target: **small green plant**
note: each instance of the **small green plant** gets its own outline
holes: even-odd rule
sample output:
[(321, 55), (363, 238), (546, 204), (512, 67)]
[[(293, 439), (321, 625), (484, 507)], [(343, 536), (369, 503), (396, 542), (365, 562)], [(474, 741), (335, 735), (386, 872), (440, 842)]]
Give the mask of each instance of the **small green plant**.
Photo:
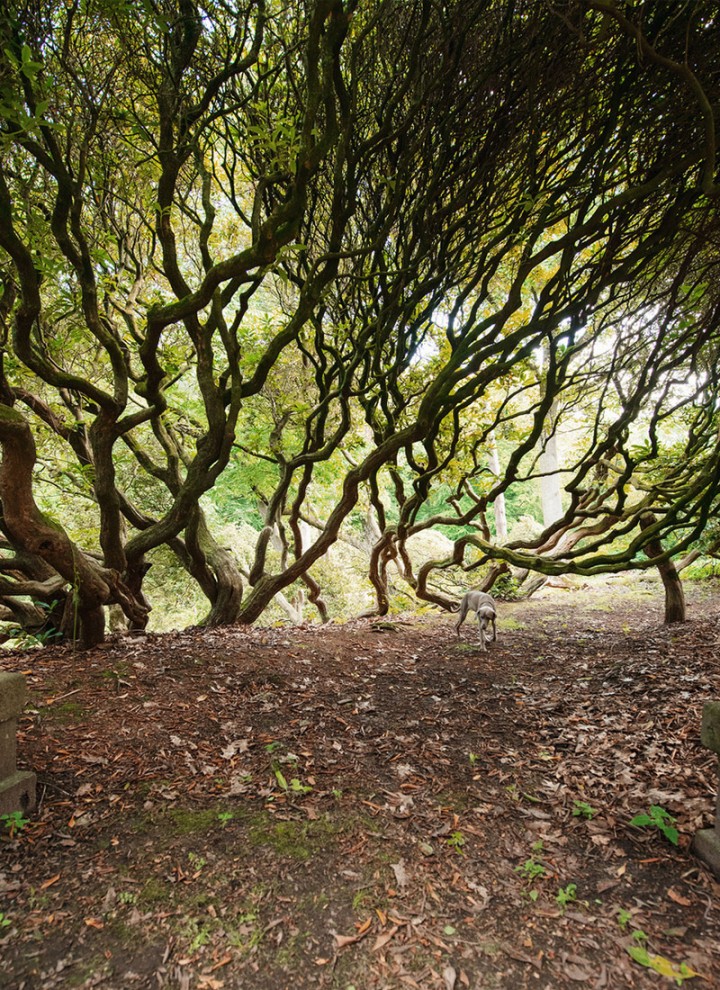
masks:
[(546, 869), (542, 863), (536, 861), (534, 857), (530, 857), (526, 862), (514, 868), (524, 881), (531, 882), (546, 875)]
[(470, 766), (474, 767), (479, 759), (479, 755), (473, 752), (469, 752), (469, 760)]
[(10, 838), (12, 838), (23, 830), (30, 820), (24, 817), (20, 810), (0, 815), (0, 821), (4, 827), (8, 830)]
[(188, 851), (188, 861), (192, 868), (196, 870), (202, 870), (207, 863), (207, 860), (202, 856), (192, 851)]
[(118, 896), (118, 900), (120, 904), (127, 905), (133, 905), (137, 903), (137, 893), (130, 891), (121, 891)]
[(4, 913), (0, 911), (0, 929), (7, 927), (9, 927), (12, 923), (10, 919), (6, 917)]
[[(543, 850), (543, 844), (542, 840), (538, 840), (531, 846), (532, 854), (524, 863), (517, 866), (515, 870), (525, 882), (528, 888), (536, 880), (545, 876), (547, 871), (544, 865), (537, 859)], [(523, 895), (526, 896), (533, 902), (537, 901), (539, 894), (537, 890), (533, 889), (527, 889), (523, 891)]]
[(465, 838), (460, 830), (457, 830), (452, 832), (450, 836), (446, 840), (451, 849), (452, 849), (459, 854), (464, 855), (463, 848), (466, 842)]
[(576, 817), (582, 817), (590, 820), (597, 814), (597, 810), (592, 807), (586, 802), (579, 800), (574, 800), (572, 814)]
[(625, 929), (632, 918), (632, 913), (624, 908), (620, 908), (618, 912), (617, 919), (619, 926), (623, 929)]
[(637, 815), (631, 819), (630, 825), (641, 827), (655, 827), (664, 835), (666, 839), (674, 845), (678, 845), (679, 834), (677, 829), (673, 827), (676, 820), (670, 813), (660, 806), (654, 805), (650, 805), (649, 814), (641, 814)]
[(210, 942), (211, 938), (211, 933), (207, 925), (199, 925), (196, 921), (195, 926), (197, 930), (189, 945), (189, 951), (193, 953)]
[(287, 794), (305, 795), (309, 793), (313, 790), (312, 786), (303, 784), (298, 777), (293, 778), (288, 782), (279, 767), (273, 765), (273, 772), (278, 786)]
[(224, 828), (234, 817), (234, 814), (231, 812), (225, 811), (223, 812), (219, 812), (217, 816), (218, 820)]
[(559, 889), (555, 899), (558, 904), (563, 908), (576, 900), (576, 892), (577, 888), (575, 883), (570, 883), (564, 888)]

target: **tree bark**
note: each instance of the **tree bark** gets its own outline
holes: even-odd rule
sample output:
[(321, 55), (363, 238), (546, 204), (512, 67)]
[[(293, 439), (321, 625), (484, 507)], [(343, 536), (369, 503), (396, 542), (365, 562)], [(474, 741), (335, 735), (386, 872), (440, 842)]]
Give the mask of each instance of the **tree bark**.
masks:
[[(676, 567), (672, 560), (665, 560), (657, 563), (657, 567), (665, 590), (665, 624), (677, 623), (686, 621), (686, 611), (684, 593), (681, 580)], [(654, 539), (645, 544), (644, 551), (647, 556), (652, 559), (663, 556), (663, 549), (659, 540)], [(640, 518), (640, 526), (644, 530), (655, 524), (657, 520), (653, 514), (649, 513)]]
[(134, 607), (128, 590), (123, 586), (118, 573), (102, 567), (85, 555), (70, 539), (62, 526), (41, 512), (33, 498), (33, 469), (36, 458), (36, 450), (29, 424), (19, 411), (0, 404), (0, 445), (2, 449), (2, 461), (0, 465), (0, 491), (5, 529), (14, 547), (43, 559), (74, 588), (75, 594), (69, 596), (64, 626), (85, 648), (103, 642), (105, 623), (103, 604), (122, 602), (126, 611), (143, 611), (141, 606)]
[(233, 624), (237, 620), (241, 605), (244, 585), (241, 573), (230, 552), (220, 546), (208, 528), (203, 510), (199, 506), (193, 511), (191, 521), (186, 530), (185, 546), (189, 556), (187, 568), (211, 603), (210, 611), (200, 624), (213, 627)]

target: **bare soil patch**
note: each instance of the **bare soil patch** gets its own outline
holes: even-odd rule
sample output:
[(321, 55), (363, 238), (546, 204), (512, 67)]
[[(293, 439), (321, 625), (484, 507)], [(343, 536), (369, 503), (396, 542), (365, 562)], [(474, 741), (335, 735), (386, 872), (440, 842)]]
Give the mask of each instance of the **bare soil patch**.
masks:
[[(716, 759), (699, 745), (703, 702), (719, 697), (720, 587), (689, 585), (689, 623), (663, 628), (661, 591), (656, 584), (610, 584), (583, 592), (548, 591), (526, 603), (500, 603), (499, 638), (482, 654), (471, 622), (457, 643), (449, 616), (295, 629), (226, 629), (117, 641), (85, 654), (62, 648), (4, 655), (0, 667), (27, 673), (33, 701), (19, 728), (19, 764), (38, 773), (41, 808), (19, 835), (0, 839), (0, 940), (0, 985), (14, 990), (65, 987), (289, 990), (315, 987), (366, 990), (642, 988), (679, 985), (720, 987), (720, 887), (688, 848), (695, 830), (712, 824), (717, 781)], [(680, 844), (672, 846), (657, 829), (631, 827), (631, 817), (660, 805), (676, 818)], [(644, 948), (666, 975), (650, 970), (630, 957), (632, 947)]]

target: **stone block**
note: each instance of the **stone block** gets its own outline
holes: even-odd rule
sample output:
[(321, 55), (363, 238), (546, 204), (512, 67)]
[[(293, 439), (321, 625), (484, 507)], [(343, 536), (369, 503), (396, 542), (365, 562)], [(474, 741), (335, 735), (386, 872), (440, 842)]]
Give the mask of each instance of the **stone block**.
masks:
[(701, 741), (703, 746), (720, 755), (720, 702), (715, 701), (706, 703), (703, 709), (701, 731)]
[(0, 723), (16, 718), (21, 714), (28, 699), (26, 682), (22, 673), (0, 672)]
[(717, 828), (698, 830), (693, 840), (692, 850), (709, 868), (716, 878), (720, 879), (720, 832)]
[(14, 773), (0, 780), (0, 815), (7, 814), (19, 811), (24, 814), (34, 810), (36, 803), (36, 777), (33, 773), (22, 771), (15, 771)]
[(0, 781), (16, 771), (16, 728), (17, 722), (14, 717), (5, 721), (0, 722)]
[(14, 673), (0, 672), (0, 815), (18, 811), (25, 813), (32, 811), (36, 803), (36, 778), (34, 773), (16, 770), (16, 755), (17, 749), (16, 738), (17, 718), (22, 712), (28, 697), (25, 679), (22, 674)]

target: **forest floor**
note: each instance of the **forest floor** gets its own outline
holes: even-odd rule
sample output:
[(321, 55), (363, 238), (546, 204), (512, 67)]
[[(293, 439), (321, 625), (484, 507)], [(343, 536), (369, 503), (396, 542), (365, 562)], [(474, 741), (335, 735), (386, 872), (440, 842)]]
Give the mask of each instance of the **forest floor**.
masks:
[[(702, 706), (720, 695), (720, 586), (688, 584), (689, 622), (664, 628), (661, 589), (656, 583), (615, 580), (581, 591), (547, 590), (525, 603), (499, 603), (498, 640), (481, 653), (475, 624), (468, 621), (456, 642), (451, 615), (304, 628), (198, 630), (114, 641), (87, 653), (59, 647), (0, 656), (0, 668), (26, 673), (32, 700), (19, 726), (19, 765), (37, 772), (39, 809), (19, 832), (0, 839), (0, 986), (14, 990), (81, 987), (198, 990), (313, 990), (485, 990), (599, 988), (720, 987), (720, 886), (689, 849), (693, 834), (713, 823), (717, 760), (699, 741)], [(658, 828), (632, 826), (630, 819), (658, 805), (677, 819), (677, 847)]]

